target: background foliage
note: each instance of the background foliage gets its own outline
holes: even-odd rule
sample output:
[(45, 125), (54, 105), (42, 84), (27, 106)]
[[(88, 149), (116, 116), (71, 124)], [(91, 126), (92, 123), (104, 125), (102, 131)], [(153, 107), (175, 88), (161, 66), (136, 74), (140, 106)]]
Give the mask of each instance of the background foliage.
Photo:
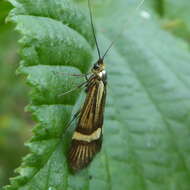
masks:
[(24, 107), (27, 103), (27, 88), (24, 84), (23, 78), (16, 76), (15, 71), (18, 66), (18, 61), (19, 59), (17, 54), (18, 48), (17, 42), (18, 36), (13, 30), (14, 26), (10, 23), (5, 24), (5, 19), (9, 12), (12, 8), (11, 4), (5, 1), (0, 1), (0, 190), (3, 185), (10, 183), (9, 182), (8, 178), (14, 175), (13, 170), (20, 165), (21, 157), (26, 154), (27, 151), (23, 144), (28, 138), (30, 135), (30, 128), (33, 122), (31, 120), (29, 115), (24, 112)]
[[(189, 39), (190, 35), (189, 14), (189, 0), (176, 1), (170, 0), (166, 1), (146, 0), (143, 6), (137, 11), (133, 13), (139, 2), (130, 0), (107, 0), (103, 2), (99, 0), (93, 1), (94, 12), (98, 38), (102, 52), (114, 38), (119, 37), (106, 60), (109, 76), (108, 99), (106, 109), (104, 132), (104, 142), (102, 151), (94, 160), (89, 168), (75, 175), (70, 174), (65, 157), (67, 151), (71, 132), (74, 126), (65, 135), (64, 128), (72, 113), (73, 107), (76, 103), (79, 91), (63, 97), (56, 96), (80, 83), (79, 78), (57, 74), (61, 72), (72, 73), (87, 72), (91, 62), (93, 40), (88, 18), (87, 5), (86, 1), (79, 1), (75, 0), (76, 6), (70, 1), (62, 0), (34, 0), (10, 0), (15, 7), (8, 18), (16, 24), (16, 29), (21, 33), (20, 46), (20, 53), (21, 61), (18, 72), (25, 74), (27, 82), (32, 86), (31, 97), (32, 102), (27, 110), (31, 111), (38, 124), (33, 130), (33, 136), (28, 145), (31, 153), (25, 157), (18, 171), (20, 175), (12, 180), (12, 185), (5, 189), (36, 189), (44, 190), (81, 189), (119, 189), (139, 189), (173, 189), (188, 190), (190, 185), (189, 145), (190, 107), (190, 70)], [(12, 24), (5, 24), (4, 19), (12, 6), (6, 2), (0, 2), (0, 54), (1, 80), (0, 87), (2, 98), (0, 110), (0, 177), (0, 186), (8, 183), (8, 176), (13, 176), (12, 169), (18, 166), (20, 157), (27, 151), (22, 145), (24, 140), (30, 136), (28, 127), (32, 125), (29, 116), (23, 113), (23, 108), (27, 101), (23, 95), (27, 95), (27, 89), (22, 83), (22, 78), (14, 76), (14, 71), (17, 66), (18, 58), (16, 54), (17, 48), (16, 42), (18, 38), (13, 29)], [(74, 109), (75, 111), (82, 100), (79, 99)], [(97, 58), (96, 53), (94, 53), (94, 60)]]

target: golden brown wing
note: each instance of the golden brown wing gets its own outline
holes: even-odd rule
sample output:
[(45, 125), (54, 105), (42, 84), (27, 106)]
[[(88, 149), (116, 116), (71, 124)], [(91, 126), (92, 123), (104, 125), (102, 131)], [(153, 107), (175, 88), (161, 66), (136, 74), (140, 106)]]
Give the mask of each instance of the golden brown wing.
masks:
[(71, 146), (69, 154), (69, 160), (71, 168), (76, 171), (77, 170), (81, 169), (87, 166), (93, 158), (96, 153), (100, 151), (102, 142), (102, 133), (103, 117), (105, 104), (106, 94), (106, 87), (102, 80), (95, 80), (89, 88), (87, 94), (84, 104), (81, 111), (77, 126), (72, 138)]

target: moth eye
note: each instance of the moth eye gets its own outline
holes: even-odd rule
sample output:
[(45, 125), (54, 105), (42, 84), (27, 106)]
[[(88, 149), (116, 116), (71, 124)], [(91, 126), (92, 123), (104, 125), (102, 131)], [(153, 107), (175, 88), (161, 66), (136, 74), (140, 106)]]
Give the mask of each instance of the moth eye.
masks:
[(94, 64), (93, 69), (95, 69), (95, 70), (99, 68), (99, 65), (98, 64)]

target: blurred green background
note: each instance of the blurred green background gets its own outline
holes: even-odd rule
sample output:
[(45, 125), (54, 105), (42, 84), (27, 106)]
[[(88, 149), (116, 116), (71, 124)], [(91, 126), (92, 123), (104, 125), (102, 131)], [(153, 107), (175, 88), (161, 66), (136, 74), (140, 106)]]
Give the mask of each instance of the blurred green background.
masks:
[(4, 1), (0, 1), (0, 190), (4, 184), (8, 184), (9, 181), (8, 178), (14, 176), (13, 170), (20, 165), (21, 157), (26, 154), (27, 150), (24, 146), (24, 141), (29, 139), (32, 123), (30, 115), (24, 112), (24, 108), (27, 104), (27, 87), (24, 83), (24, 81), (20, 75), (20, 77), (16, 76), (15, 71), (18, 66), (19, 59), (18, 56), (18, 43), (17, 45), (18, 36), (14, 30), (14, 26), (10, 23), (6, 23), (5, 19), (12, 7), (9, 3)]
[[(14, 177), (14, 169), (18, 167), (20, 164), (22, 156), (26, 154), (28, 150), (24, 147), (24, 143), (28, 140), (31, 135), (31, 129), (33, 125), (30, 114), (25, 112), (24, 111), (24, 107), (29, 103), (28, 94), (28, 88), (23, 80), (22, 76), (16, 76), (15, 71), (18, 66), (19, 58), (18, 46), (17, 41), (20, 38), (14, 30), (14, 26), (10, 23), (6, 23), (5, 19), (12, 7), (8, 2), (0, 0), (0, 189), (5, 185), (9, 183), (9, 177)], [(154, 8), (157, 9), (157, 13), (159, 13), (161, 17), (164, 11), (166, 18), (162, 20), (162, 24), (163, 28), (171, 32), (178, 37), (182, 38), (185, 42), (189, 42), (190, 38), (190, 34), (189, 29), (185, 23), (186, 19), (189, 24), (189, 16), (181, 14), (181, 17), (176, 17), (176, 13), (171, 11), (174, 9), (163, 10), (163, 7), (159, 6), (154, 2), (162, 2), (160, 1), (152, 0)], [(166, 14), (170, 11), (169, 16)]]

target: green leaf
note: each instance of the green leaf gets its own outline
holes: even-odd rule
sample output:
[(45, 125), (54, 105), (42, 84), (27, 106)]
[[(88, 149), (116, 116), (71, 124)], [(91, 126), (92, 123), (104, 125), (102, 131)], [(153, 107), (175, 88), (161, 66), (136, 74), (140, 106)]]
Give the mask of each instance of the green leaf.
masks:
[(165, 16), (169, 16), (170, 18), (177, 19), (181, 19), (190, 27), (189, 13), (190, 5), (189, 1), (187, 0), (178, 1), (176, 0), (167, 0), (167, 2), (166, 0), (164, 4), (165, 10)]
[(164, 27), (168, 30), (172, 32), (179, 37), (180, 37), (185, 40), (189, 45), (190, 31), (190, 25), (189, 14), (190, 4), (188, 0), (176, 1), (178, 0), (168, 0), (163, 2), (163, 16), (168, 19), (167, 20), (164, 25)]
[[(161, 189), (168, 190), (173, 189), (188, 190), (190, 186), (190, 166), (189, 162), (190, 152), (189, 141), (190, 127), (190, 54), (184, 47), (184, 43), (159, 27), (160, 20), (156, 19), (153, 11), (147, 6), (142, 7), (132, 19), (133, 22), (126, 22), (126, 18), (130, 18), (131, 10), (135, 10), (138, 3), (125, 0), (98, 2), (92, 6), (96, 8), (95, 19), (98, 39), (102, 53), (119, 33), (119, 38), (105, 60), (109, 77), (108, 82), (108, 97), (105, 115), (103, 148), (88, 168), (74, 175), (69, 171), (66, 158), (70, 140), (70, 132), (65, 133), (64, 129), (70, 118), (71, 113), (79, 92), (60, 97), (56, 95), (67, 91), (79, 83), (79, 79), (68, 75), (59, 75), (58, 72), (70, 73), (87, 72), (91, 57), (91, 49), (89, 44), (93, 44), (88, 36), (81, 32), (82, 23), (89, 29), (85, 33), (91, 33), (88, 18), (81, 22), (77, 22), (82, 13), (76, 9), (64, 12), (65, 0), (34, 1), (19, 0), (13, 1), (16, 8), (12, 13), (11, 20), (17, 24), (17, 29), (22, 34), (21, 43), (21, 55), (22, 61), (19, 71), (27, 75), (27, 82), (33, 86), (32, 103), (28, 108), (33, 114), (38, 123), (34, 130), (34, 136), (28, 144), (32, 153), (26, 157), (18, 171), (20, 175), (13, 179), (7, 190), (29, 190), (33, 189), (46, 190), (88, 190), (103, 189), (136, 190), (142, 189), (153, 190)], [(67, 19), (74, 10), (76, 10), (76, 19)], [(62, 17), (58, 14), (61, 9), (66, 15)]]

